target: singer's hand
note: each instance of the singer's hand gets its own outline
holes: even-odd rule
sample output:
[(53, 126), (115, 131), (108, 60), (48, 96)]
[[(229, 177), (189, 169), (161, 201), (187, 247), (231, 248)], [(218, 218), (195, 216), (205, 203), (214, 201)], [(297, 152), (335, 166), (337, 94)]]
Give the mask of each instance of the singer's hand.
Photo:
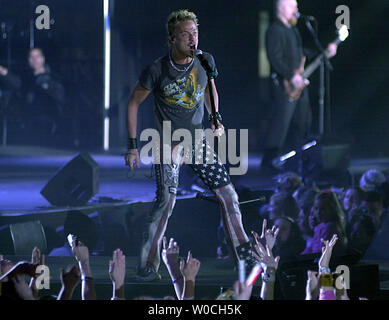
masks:
[(217, 130), (212, 120), (210, 123), (210, 124), (212, 131), (218, 135), (216, 136), (221, 136), (223, 135), (225, 130), (223, 125), (218, 121), (218, 126)]
[(130, 166), (131, 171), (133, 171), (135, 167), (134, 165), (134, 161), (136, 163), (136, 167), (139, 168), (140, 168), (140, 162), (139, 151), (136, 149), (130, 149), (126, 155), (125, 157), (126, 165)]

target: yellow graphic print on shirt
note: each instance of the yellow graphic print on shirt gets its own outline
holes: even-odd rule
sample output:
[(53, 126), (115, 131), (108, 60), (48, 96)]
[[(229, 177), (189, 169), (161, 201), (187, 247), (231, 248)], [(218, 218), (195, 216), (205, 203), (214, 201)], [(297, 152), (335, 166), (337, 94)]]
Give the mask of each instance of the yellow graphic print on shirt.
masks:
[(197, 83), (197, 67), (191, 71), (188, 77), (181, 78), (174, 81), (163, 88), (164, 98), (165, 102), (170, 105), (180, 107), (187, 109), (192, 109), (196, 107), (204, 96), (204, 92), (205, 88), (201, 87), (201, 85)]

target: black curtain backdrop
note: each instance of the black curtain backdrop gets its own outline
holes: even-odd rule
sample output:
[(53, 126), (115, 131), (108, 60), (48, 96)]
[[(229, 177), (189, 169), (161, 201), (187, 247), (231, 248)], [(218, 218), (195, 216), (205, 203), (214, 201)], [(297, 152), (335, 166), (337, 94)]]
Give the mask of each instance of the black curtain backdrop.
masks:
[[(216, 82), (220, 97), (221, 110), (226, 128), (248, 128), (250, 135), (250, 151), (256, 152), (260, 150), (263, 127), (271, 110), (271, 102), (268, 98), (268, 80), (258, 79), (258, 11), (267, 9), (272, 17), (273, 3), (269, 0), (252, 1), (246, 0), (241, 1), (171, 0), (167, 1), (145, 0), (112, 0), (112, 9), (111, 144), (114, 150), (124, 148), (127, 135), (126, 124), (126, 109), (129, 96), (143, 67), (167, 52), (167, 40), (165, 28), (166, 18), (171, 11), (181, 8), (192, 10), (198, 15), (200, 48), (213, 54), (219, 70), (219, 76)], [(339, 47), (338, 54), (331, 60), (335, 70), (331, 75), (332, 111), (333, 128), (335, 133), (352, 144), (353, 156), (389, 156), (389, 148), (385, 138), (389, 135), (387, 121), (389, 114), (389, 59), (388, 0), (328, 0), (324, 1), (299, 1), (300, 12), (315, 16), (319, 23), (319, 37), (324, 45), (335, 38), (336, 6), (348, 5), (351, 11), (351, 24), (350, 37)], [(75, 1), (45, 0), (40, 1), (24, 0), (0, 0), (0, 21), (12, 25), (12, 68), (17, 71), (26, 68), (26, 56), (29, 40), (28, 26), (33, 7), (43, 3), (49, 6), (54, 23), (50, 31), (35, 31), (36, 46), (42, 47), (53, 71), (60, 75), (67, 91), (67, 114), (64, 120), (69, 129), (69, 141), (64, 140), (65, 146), (94, 150), (102, 150), (103, 62), (103, 28), (102, 1), (92, 0)], [(318, 130), (318, 93), (319, 71), (311, 77), (310, 93), (314, 119), (314, 131)], [(153, 100), (151, 96), (140, 109), (139, 130), (153, 126)], [(0, 62), (4, 65), (6, 56), (6, 42), (0, 38)], [(313, 44), (303, 25), (299, 25), (305, 44)]]
[[(273, 1), (166, 1), (162, 2), (150, 1), (133, 1), (115, 0), (115, 32), (119, 33), (120, 45), (113, 48), (127, 51), (122, 55), (126, 68), (114, 67), (114, 71), (123, 75), (121, 88), (132, 89), (142, 69), (149, 63), (167, 51), (165, 26), (166, 18), (171, 11), (181, 8), (186, 8), (195, 12), (199, 19), (199, 47), (210, 52), (214, 55), (220, 75), (216, 82), (220, 97), (220, 102), (225, 124), (229, 128), (248, 128), (251, 136), (250, 151), (258, 152), (261, 144), (261, 128), (267, 121), (260, 121), (265, 119), (271, 111), (271, 101), (267, 99), (268, 93), (267, 80), (260, 80), (257, 75), (258, 65), (258, 11), (267, 9), (273, 18)], [(351, 12), (351, 28), (349, 38), (339, 47), (338, 54), (331, 60), (335, 70), (331, 75), (331, 109), (333, 130), (336, 135), (351, 143), (353, 155), (376, 156), (389, 155), (389, 149), (384, 139), (389, 133), (387, 121), (389, 114), (388, 77), (388, 23), (386, 17), (389, 10), (389, 1), (376, 0), (370, 1), (300, 1), (299, 8), (302, 13), (315, 16), (319, 24), (319, 38), (325, 46), (336, 37), (335, 21), (337, 17), (335, 10), (338, 5), (348, 5)], [(314, 132), (318, 132), (318, 97), (319, 71), (311, 77), (310, 95), (314, 118), (313, 127)], [(141, 128), (151, 127), (153, 102), (151, 97), (141, 109), (140, 120)], [(306, 45), (312, 47), (313, 42), (304, 25), (299, 22), (299, 27)], [(125, 141), (125, 136), (117, 141)], [(114, 88), (115, 94), (121, 91)], [(125, 126), (124, 121), (119, 127)], [(125, 103), (120, 107), (125, 108)]]

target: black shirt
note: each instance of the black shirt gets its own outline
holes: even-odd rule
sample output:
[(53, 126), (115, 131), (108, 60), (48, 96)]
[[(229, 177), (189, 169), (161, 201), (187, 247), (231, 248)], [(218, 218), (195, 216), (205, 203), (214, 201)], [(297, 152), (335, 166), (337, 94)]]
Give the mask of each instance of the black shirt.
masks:
[[(207, 86), (207, 75), (200, 63), (197, 57), (195, 57), (193, 63), (186, 65), (177, 65), (173, 62), (169, 55), (159, 58), (144, 69), (140, 77), (139, 82), (141, 86), (153, 92), (155, 100), (155, 122), (156, 128), (161, 135), (162, 129), (163, 121), (171, 121), (171, 133), (178, 129), (188, 129), (194, 137), (194, 129), (202, 129), (202, 122), (204, 114), (204, 93)], [(207, 60), (217, 76), (216, 64), (213, 57), (210, 53), (203, 52), (204, 56)], [(188, 69), (181, 72), (172, 67), (172, 63), (177, 68), (181, 70)]]
[(280, 77), (284, 79), (291, 80), (296, 69), (298, 68), (303, 56), (303, 48), (300, 33), (296, 27), (288, 27), (282, 23), (279, 19), (276, 19), (270, 26), (267, 31), (266, 36), (267, 53), (271, 66), (271, 71), (275, 73)]

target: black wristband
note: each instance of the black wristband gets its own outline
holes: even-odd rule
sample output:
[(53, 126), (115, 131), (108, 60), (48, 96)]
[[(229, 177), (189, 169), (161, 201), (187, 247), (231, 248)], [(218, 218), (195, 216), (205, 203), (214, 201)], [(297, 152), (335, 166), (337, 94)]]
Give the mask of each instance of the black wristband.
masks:
[(214, 119), (214, 117), (217, 121), (221, 122), (222, 120), (222, 118), (219, 112), (215, 112), (215, 114), (211, 113), (210, 115), (209, 113), (209, 121), (213, 121)]
[(127, 145), (128, 149), (137, 149), (138, 147), (137, 143), (137, 139), (135, 138), (128, 138)]

